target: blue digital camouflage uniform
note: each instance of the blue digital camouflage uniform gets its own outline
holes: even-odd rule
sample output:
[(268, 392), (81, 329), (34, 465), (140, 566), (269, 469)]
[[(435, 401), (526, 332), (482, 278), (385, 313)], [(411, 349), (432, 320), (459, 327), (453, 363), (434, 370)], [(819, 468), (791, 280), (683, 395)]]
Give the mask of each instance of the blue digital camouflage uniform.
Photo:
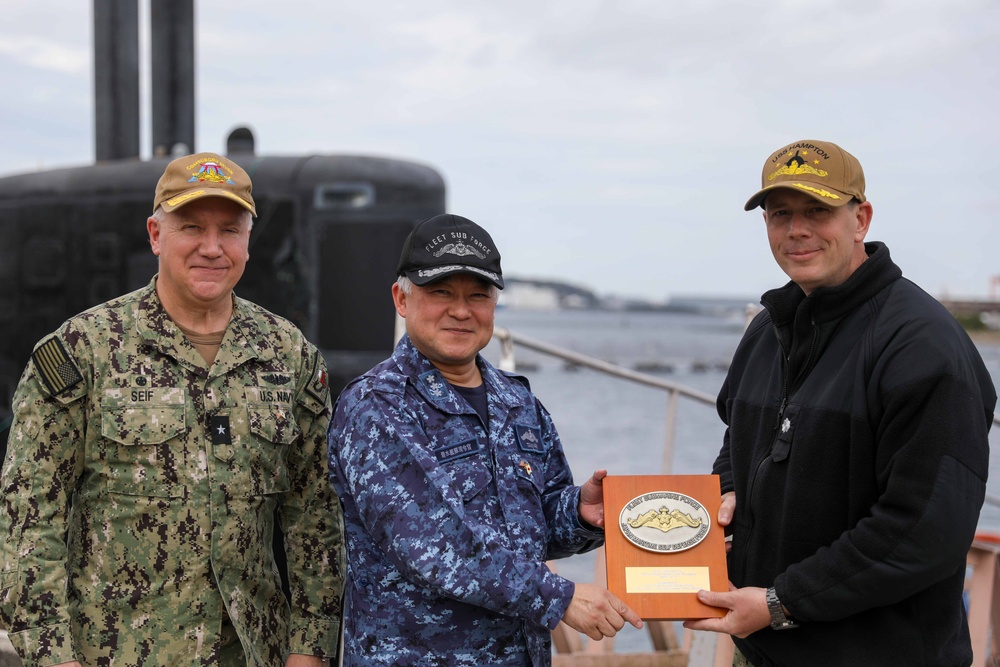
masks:
[[(293, 325), (242, 299), (234, 298), (234, 313), (214, 363), (209, 367), (164, 311), (155, 293), (155, 277), (149, 286), (75, 316), (38, 345), (17, 389), (0, 502), (0, 618), (28, 667), (78, 659), (85, 665), (245, 665), (276, 667), (289, 652), (332, 655), (337, 646), (344, 571), (341, 516), (327, 478), (326, 433), (331, 408), (324, 359)], [(285, 533), (292, 601), (283, 596), (271, 546), (276, 509)]]
[(579, 496), (551, 418), (530, 391), (524, 378), (498, 371), (479, 355), (476, 360), (487, 387), (489, 416), (488, 426), (404, 335), (391, 357), (348, 385), (337, 402), (330, 432), (331, 475), (343, 507), (348, 549), (348, 578), (345, 620), (345, 665), (546, 665), (551, 663), (550, 633), (567, 610), (575, 584), (547, 570), (545, 561), (587, 551), (603, 544), (603, 531), (582, 525), (578, 515)]

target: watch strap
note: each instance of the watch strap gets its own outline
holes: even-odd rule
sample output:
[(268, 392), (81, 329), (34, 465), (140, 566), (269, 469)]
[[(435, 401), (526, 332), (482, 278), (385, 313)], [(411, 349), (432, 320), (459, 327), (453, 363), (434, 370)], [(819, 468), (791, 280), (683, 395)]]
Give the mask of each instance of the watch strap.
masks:
[(772, 586), (766, 590), (766, 600), (771, 619), (771, 628), (775, 630), (782, 630), (795, 628), (799, 625), (786, 615), (774, 587)]

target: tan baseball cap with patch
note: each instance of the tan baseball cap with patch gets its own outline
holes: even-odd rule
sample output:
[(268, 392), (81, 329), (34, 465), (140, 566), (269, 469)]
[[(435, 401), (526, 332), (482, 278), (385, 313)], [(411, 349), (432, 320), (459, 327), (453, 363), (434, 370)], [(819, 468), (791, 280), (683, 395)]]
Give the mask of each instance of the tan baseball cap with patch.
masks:
[(256, 217), (255, 203), (251, 195), (252, 184), (249, 176), (240, 166), (228, 159), (213, 153), (198, 153), (173, 160), (167, 166), (156, 187), (153, 208), (154, 212), (160, 206), (167, 212), (171, 212), (197, 199), (210, 196), (230, 198), (248, 210)]
[(831, 206), (843, 206), (855, 198), (862, 202), (866, 201), (864, 175), (860, 162), (852, 155), (837, 145), (830, 142), (811, 140), (801, 140), (775, 151), (765, 163), (762, 172), (762, 188), (745, 203), (745, 210), (749, 211), (763, 204), (769, 193), (778, 187), (797, 190)]

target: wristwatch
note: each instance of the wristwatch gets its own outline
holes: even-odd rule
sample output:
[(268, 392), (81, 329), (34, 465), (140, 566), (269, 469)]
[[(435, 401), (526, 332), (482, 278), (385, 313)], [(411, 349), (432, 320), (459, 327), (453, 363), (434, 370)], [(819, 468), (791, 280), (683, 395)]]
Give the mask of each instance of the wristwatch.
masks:
[(788, 617), (786, 615), (774, 587), (771, 587), (766, 590), (766, 600), (771, 619), (771, 628), (775, 630), (783, 630), (797, 628), (798, 624)]

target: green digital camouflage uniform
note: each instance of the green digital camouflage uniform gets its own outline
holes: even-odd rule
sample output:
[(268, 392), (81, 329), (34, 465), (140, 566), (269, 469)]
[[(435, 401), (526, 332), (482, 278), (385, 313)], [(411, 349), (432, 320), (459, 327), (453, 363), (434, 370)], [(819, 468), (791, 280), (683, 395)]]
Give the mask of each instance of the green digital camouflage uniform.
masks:
[[(333, 656), (338, 639), (344, 570), (341, 517), (337, 498), (327, 481), (326, 432), (331, 407), (323, 358), (291, 323), (235, 296), (234, 314), (210, 369), (166, 313), (155, 293), (155, 277), (149, 286), (77, 315), (38, 345), (13, 397), (15, 416), (0, 486), (0, 620), (29, 667), (79, 659), (84, 665), (281, 665), (289, 652)], [(290, 606), (282, 593), (272, 550), (275, 509), (285, 533), (292, 598)]]

